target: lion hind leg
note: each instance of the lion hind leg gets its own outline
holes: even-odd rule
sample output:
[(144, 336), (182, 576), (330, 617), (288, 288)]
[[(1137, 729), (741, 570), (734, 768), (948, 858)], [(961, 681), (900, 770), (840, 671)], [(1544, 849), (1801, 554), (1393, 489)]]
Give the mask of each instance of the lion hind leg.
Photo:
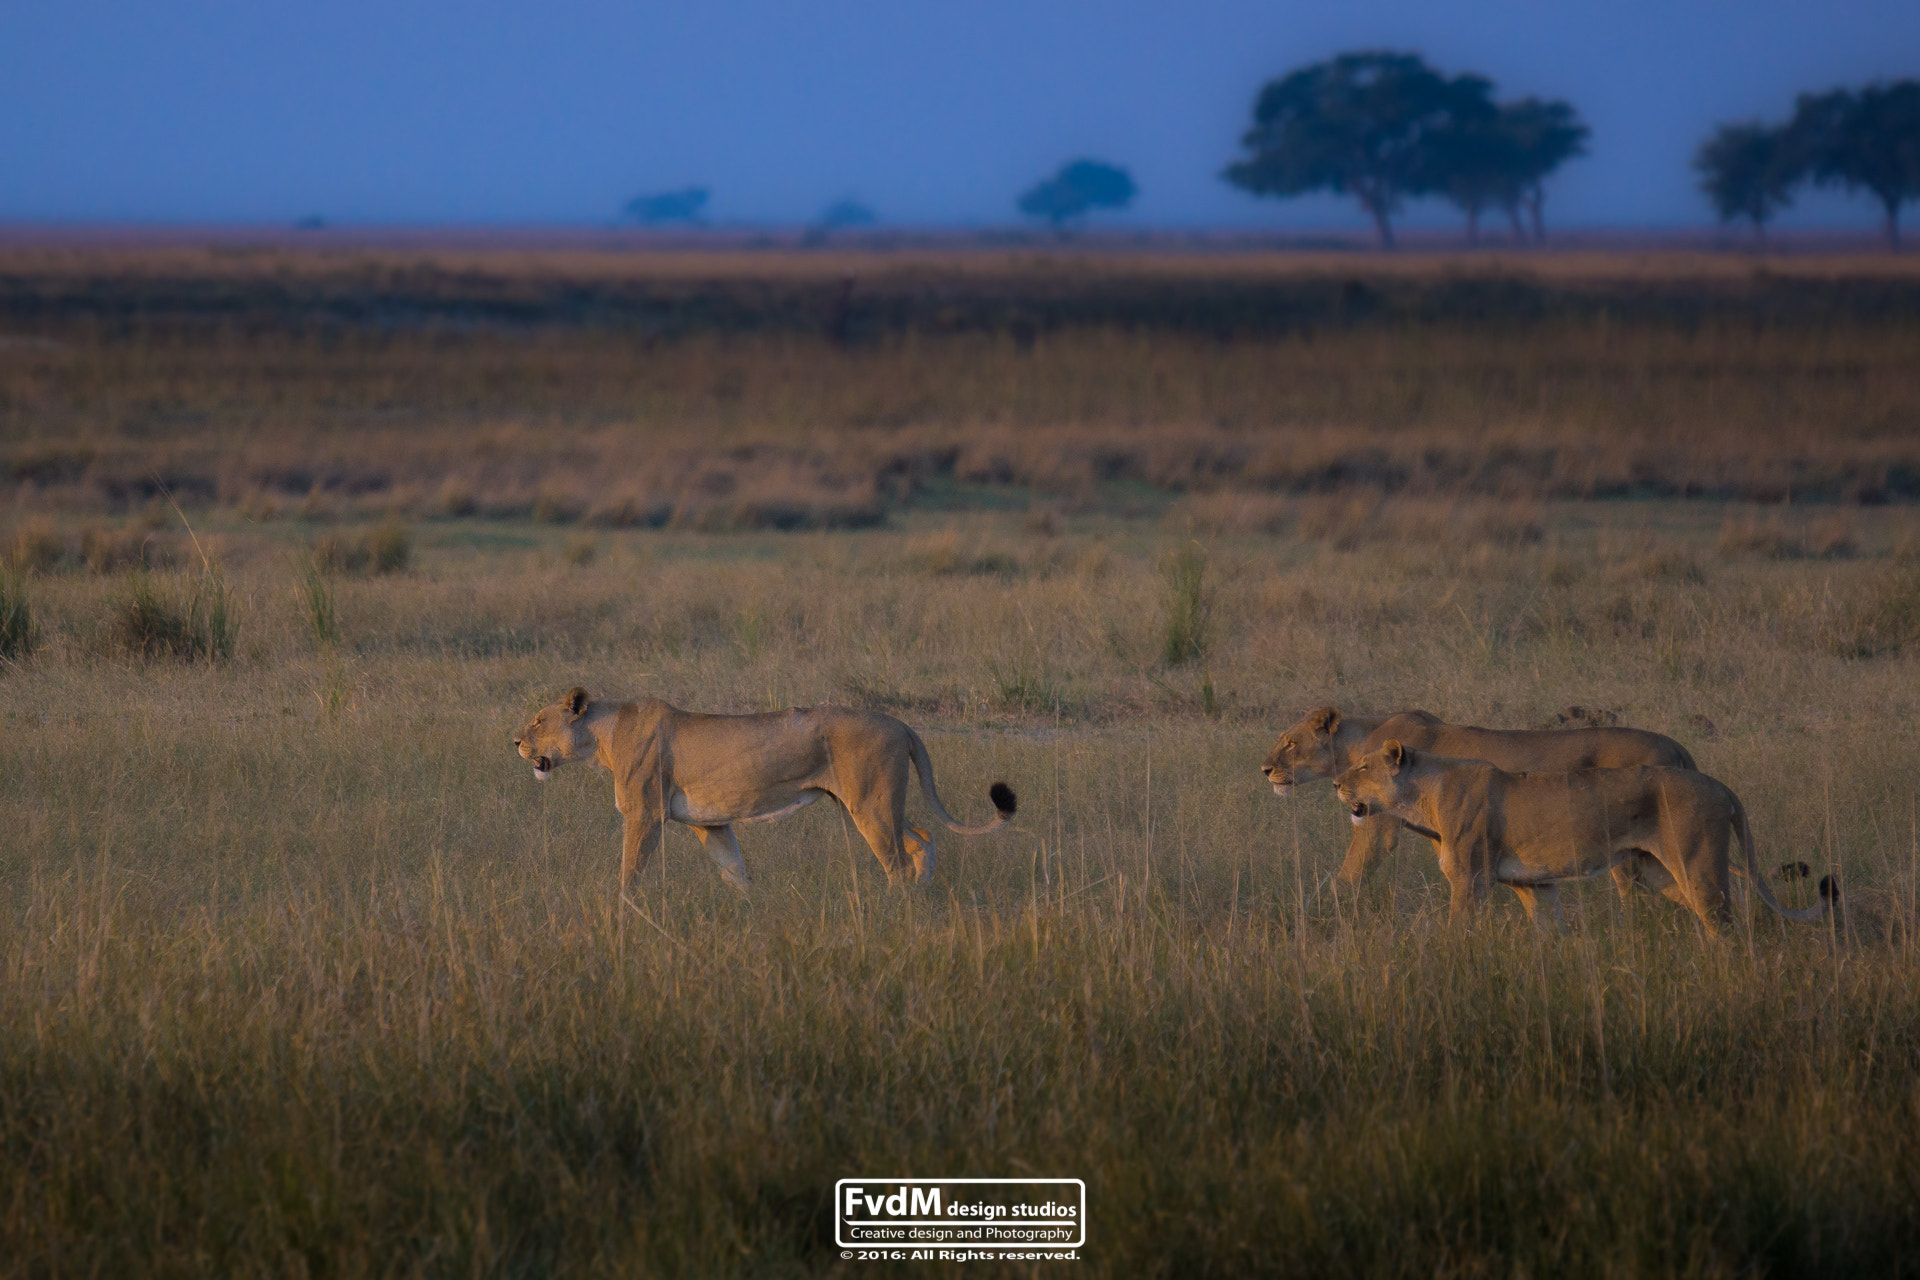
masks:
[(934, 841), (926, 830), (916, 827), (908, 827), (903, 837), (905, 848), (913, 863), (917, 881), (923, 884), (931, 880), (936, 863), (937, 851)]
[(908, 852), (904, 836), (904, 819), (887, 820), (889, 816), (849, 806), (849, 811), (857, 828), (880, 863), (891, 884), (910, 883), (914, 864)]
[(1563, 930), (1565, 924), (1561, 901), (1555, 885), (1549, 883), (1533, 886), (1510, 885), (1525, 907), (1534, 926), (1539, 929), (1556, 932)]
[(751, 889), (751, 883), (736, 836), (729, 825), (708, 827), (698, 825), (694, 829), (704, 848), (727, 882), (743, 892)]

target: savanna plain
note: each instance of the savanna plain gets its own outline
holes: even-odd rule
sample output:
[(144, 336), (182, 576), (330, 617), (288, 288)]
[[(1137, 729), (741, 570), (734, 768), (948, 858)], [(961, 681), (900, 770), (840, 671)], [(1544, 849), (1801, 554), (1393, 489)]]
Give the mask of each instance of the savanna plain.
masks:
[[(1920, 268), (1903, 259), (1614, 253), (1420, 258), (1069, 246), (654, 252), (643, 246), (0, 244), (0, 708), (0, 1275), (780, 1275), (944, 1268), (844, 1260), (831, 1231), (834, 1180), (854, 1176), (1082, 1177), (1088, 1242), (1074, 1263), (966, 1263), (981, 1274), (1074, 1267), (1102, 1275), (1899, 1275), (1920, 1253)], [(1278, 731), (1321, 704), (1517, 728), (1609, 719), (1671, 734), (1746, 801), (1766, 869), (1797, 860), (1841, 880), (1844, 910), (1818, 926), (1781, 924), (1746, 891), (1723, 939), (1662, 898), (1578, 887), (1563, 934), (1536, 933), (1511, 899), (1457, 929), (1430, 846), (1412, 836), (1358, 889), (1332, 882), (1350, 827), (1325, 784), (1277, 798), (1257, 770)], [(924, 734), (948, 808), (977, 823), (996, 779), (1020, 793), (1016, 823), (979, 840), (933, 830), (941, 853), (930, 885), (895, 890), (833, 804), (739, 833), (755, 889), (733, 892), (681, 827), (623, 901), (615, 891), (620, 829), (607, 774), (572, 767), (539, 784), (508, 739), (568, 686), (736, 713), (829, 702), (889, 711)]]

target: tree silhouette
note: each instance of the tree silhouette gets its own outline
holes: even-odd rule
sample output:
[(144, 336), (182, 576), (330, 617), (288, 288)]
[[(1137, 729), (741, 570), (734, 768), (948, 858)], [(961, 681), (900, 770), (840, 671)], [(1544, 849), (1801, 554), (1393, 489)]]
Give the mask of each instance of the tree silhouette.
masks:
[(1264, 86), (1254, 103), (1252, 127), (1241, 137), (1246, 156), (1223, 170), (1224, 180), (1255, 195), (1292, 196), (1322, 190), (1355, 197), (1373, 220), (1383, 248), (1393, 245), (1392, 218), (1405, 199), (1437, 188), (1441, 175), (1434, 161), (1433, 136), (1450, 126), (1456, 107), (1471, 107), (1475, 95), (1462, 82), (1486, 83), (1473, 76), (1450, 82), (1414, 54), (1358, 51), (1306, 66)]
[(1794, 188), (1801, 179), (1801, 167), (1784, 131), (1755, 122), (1720, 126), (1699, 148), (1692, 162), (1701, 186), (1723, 224), (1742, 217), (1750, 220), (1760, 244), (1765, 244), (1765, 225), (1775, 212), (1791, 203)]
[(1517, 237), (1520, 233), (1520, 206), (1524, 206), (1530, 214), (1534, 242), (1545, 242), (1544, 218), (1545, 182), (1565, 161), (1586, 154), (1586, 144), (1591, 132), (1572, 105), (1562, 100), (1544, 101), (1531, 97), (1500, 107), (1500, 129), (1512, 142), (1514, 203), (1504, 205), (1514, 225)]
[(1492, 84), (1480, 76), (1462, 75), (1449, 82), (1447, 119), (1429, 135), (1424, 148), (1428, 169), (1422, 176), (1420, 187), (1440, 193), (1466, 213), (1468, 244), (1478, 244), (1481, 213), (1490, 207), (1517, 208), (1519, 197), (1516, 174), (1519, 162), (1516, 140), (1504, 126), (1502, 114), (1491, 100)]
[(1885, 234), (1890, 248), (1900, 247), (1899, 213), (1904, 202), (1920, 199), (1920, 81), (1906, 80), (1869, 85), (1857, 92), (1841, 90), (1801, 97), (1788, 133), (1797, 163), (1815, 183), (1871, 192), (1883, 205)]
[(1058, 232), (1068, 221), (1085, 215), (1096, 208), (1125, 208), (1137, 193), (1137, 186), (1125, 169), (1092, 159), (1078, 159), (1065, 164), (1051, 177), (1037, 183), (1020, 196), (1016, 206), (1023, 214), (1048, 219)]
[(849, 197), (838, 200), (826, 207), (815, 221), (815, 227), (825, 231), (871, 226), (877, 222), (877, 216), (871, 208), (858, 200)]
[(709, 189), (702, 187), (689, 187), (679, 190), (638, 196), (624, 205), (624, 211), (636, 220), (650, 225), (672, 223), (698, 223), (701, 219), (701, 213), (709, 197)]

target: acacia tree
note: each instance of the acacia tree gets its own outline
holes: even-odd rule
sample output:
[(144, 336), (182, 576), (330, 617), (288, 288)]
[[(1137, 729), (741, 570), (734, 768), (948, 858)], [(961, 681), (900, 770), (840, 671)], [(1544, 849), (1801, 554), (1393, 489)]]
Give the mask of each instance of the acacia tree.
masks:
[(1757, 122), (1720, 126), (1699, 148), (1692, 162), (1701, 186), (1723, 224), (1742, 217), (1750, 220), (1760, 244), (1765, 245), (1765, 225), (1775, 212), (1791, 203), (1794, 188), (1801, 179), (1801, 165), (1784, 132)]
[(1428, 137), (1425, 153), (1429, 170), (1418, 185), (1442, 194), (1466, 214), (1468, 244), (1478, 244), (1480, 218), (1487, 208), (1514, 206), (1519, 199), (1515, 176), (1518, 160), (1514, 138), (1504, 127), (1501, 111), (1491, 101), (1492, 84), (1480, 76), (1462, 75), (1449, 82), (1447, 120)]
[(1546, 181), (1565, 161), (1586, 154), (1586, 143), (1592, 133), (1571, 104), (1562, 100), (1545, 101), (1530, 97), (1500, 107), (1500, 130), (1509, 140), (1512, 168), (1511, 202), (1504, 205), (1514, 225), (1516, 236), (1521, 235), (1520, 209), (1524, 206), (1530, 215), (1533, 241), (1545, 243), (1543, 211)]
[(1885, 234), (1890, 248), (1899, 248), (1899, 213), (1904, 202), (1920, 199), (1920, 81), (1904, 80), (1870, 85), (1857, 92), (1837, 90), (1825, 94), (1801, 96), (1789, 131), (1796, 162), (1815, 183), (1871, 192), (1883, 205)]
[(1252, 126), (1241, 139), (1246, 155), (1223, 170), (1224, 180), (1255, 195), (1292, 196), (1322, 190), (1355, 197), (1373, 220), (1383, 248), (1393, 246), (1392, 218), (1406, 198), (1432, 191), (1438, 176), (1432, 153), (1433, 136), (1446, 128), (1463, 91), (1412, 53), (1355, 52), (1301, 68), (1264, 86), (1255, 101)]
[(1083, 158), (1066, 163), (1052, 176), (1037, 183), (1020, 196), (1016, 206), (1023, 214), (1047, 219), (1058, 233), (1069, 220), (1081, 217), (1098, 208), (1125, 208), (1137, 193), (1137, 187), (1126, 169), (1100, 161)]

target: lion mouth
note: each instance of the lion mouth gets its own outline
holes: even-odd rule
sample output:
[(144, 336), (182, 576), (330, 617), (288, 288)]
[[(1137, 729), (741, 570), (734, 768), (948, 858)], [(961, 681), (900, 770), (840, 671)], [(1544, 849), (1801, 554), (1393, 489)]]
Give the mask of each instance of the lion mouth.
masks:
[(543, 755), (534, 758), (532, 762), (534, 767), (534, 774), (537, 780), (544, 780), (550, 776), (553, 766), (550, 757)]
[(1356, 825), (1363, 823), (1370, 815), (1370, 807), (1364, 802), (1353, 802), (1349, 807), (1351, 821)]

